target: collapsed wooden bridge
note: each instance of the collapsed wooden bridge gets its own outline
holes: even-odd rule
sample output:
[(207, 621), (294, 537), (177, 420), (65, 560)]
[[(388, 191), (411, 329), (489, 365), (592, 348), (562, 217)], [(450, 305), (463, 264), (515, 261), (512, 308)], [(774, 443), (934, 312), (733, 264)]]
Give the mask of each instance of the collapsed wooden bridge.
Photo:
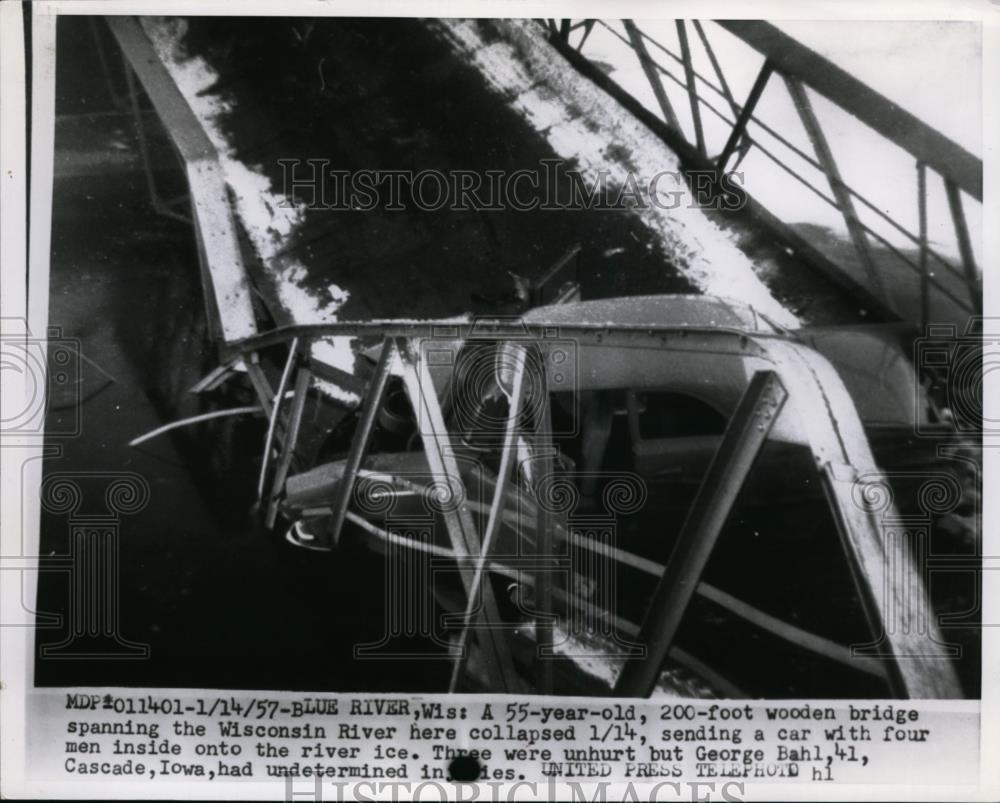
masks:
[[(523, 59), (519, 67), (554, 91), (572, 80), (585, 82), (586, 118), (614, 103), (642, 125), (629, 141), (644, 147), (652, 135), (682, 173), (723, 175), (734, 159), (761, 145), (750, 132), (758, 102), (775, 75), (787, 85), (816, 153), (797, 153), (823, 171), (865, 275), (852, 274), (753, 199), (728, 217), (691, 209), (653, 219), (674, 268), (690, 283), (685, 294), (581, 303), (574, 294), (549, 294), (571, 303), (525, 310), (511, 318), (378, 319), (332, 322), (330, 314), (297, 314), (280, 292), (302, 238), (262, 247), (240, 202), (233, 202), (229, 154), (177, 76), (184, 61), (165, 57), (164, 38), (145, 21), (122, 17), (108, 23), (125, 59), (125, 85), (133, 108), (139, 110), (138, 81), (178, 152), (190, 192), (189, 214), (160, 200), (150, 168), (152, 200), (169, 214), (189, 215), (198, 241), (207, 320), (219, 352), (219, 367), (193, 389), (224, 404), (236, 384), (268, 422), (257, 487), (263, 522), (300, 547), (333, 551), (348, 531), (402, 561), (423, 560), (459, 580), (434, 596), (434, 605), (452, 614), (441, 636), (430, 617), (401, 630), (439, 640), (453, 666), (451, 688), (573, 693), (572, 676), (554, 676), (582, 654), (572, 640), (593, 637), (614, 666), (602, 680), (619, 695), (649, 696), (677, 664), (722, 696), (748, 693), (735, 680), (677, 644), (677, 632), (694, 599), (706, 600), (747, 625), (864, 676), (898, 696), (953, 697), (961, 693), (927, 593), (923, 537), (907, 529), (874, 455), (856, 394), (834, 364), (804, 342), (814, 321), (791, 312), (783, 279), (792, 269), (808, 273), (807, 292), (832, 297), (848, 322), (898, 322), (906, 317), (887, 292), (868, 238), (881, 236), (858, 215), (858, 207), (879, 208), (843, 182), (808, 93), (826, 96), (914, 156), (922, 200), (929, 170), (945, 181), (961, 257), (957, 267), (928, 243), (924, 214), (920, 232), (904, 232), (919, 248), (916, 262), (885, 241), (913, 271), (922, 324), (932, 320), (944, 298), (952, 315), (978, 312), (981, 292), (961, 197), (982, 201), (981, 162), (819, 56), (764, 23), (719, 23), (762, 54), (764, 62), (744, 103), (734, 97), (712, 51), (707, 26), (692, 24), (715, 69), (716, 83), (695, 72), (686, 23), (678, 21), (679, 56), (626, 20), (620, 29), (651, 83), (659, 117), (585, 58), (586, 41), (601, 21), (485, 22)], [(869, 639), (846, 644), (776, 616), (702, 577), (712, 556), (753, 472), (762, 472), (772, 490), (782, 484), (777, 466), (790, 455), (811, 470), (805, 500), (843, 556)], [(686, 504), (673, 508), (660, 544), (618, 542), (618, 528), (649, 528), (642, 511), (627, 504), (595, 530), (595, 513), (618, 480), (638, 499), (684, 486)], [(750, 258), (717, 233), (723, 225), (738, 231), (752, 226), (794, 253), (772, 276), (759, 277)], [(706, 432), (643, 435), (643, 415), (661, 401), (682, 421), (687, 397), (704, 405), (690, 420)], [(711, 159), (700, 114), (710, 105), (699, 86), (722, 94), (732, 128), (719, 154)], [(650, 47), (681, 65), (694, 135), (689, 142), (660, 76), (671, 76)], [(487, 45), (474, 24), (441, 21), (433, 33), (475, 61)], [(387, 511), (413, 497), (423, 501), (419, 520), (432, 525), (428, 536), (403, 535)], [(728, 277), (743, 277), (753, 308), (716, 301), (712, 290)], [(646, 589), (629, 603), (611, 578), (621, 568), (646, 576)], [(304, 420), (337, 421), (340, 453), (327, 454), (332, 428), (307, 431)], [(556, 486), (583, 498), (580, 509), (545, 502)], [(601, 559), (581, 592), (581, 554)], [(689, 188), (681, 177), (677, 186), (692, 196), (718, 191), (718, 184)], [(348, 350), (351, 360), (323, 359), (332, 344)], [(614, 450), (627, 452), (627, 463), (608, 468)], [(530, 70), (555, 58), (566, 60), (542, 73)], [(512, 601), (500, 598), (507, 580), (516, 588)], [(404, 620), (414, 602), (396, 598)], [(496, 89), (512, 78), (488, 75)]]

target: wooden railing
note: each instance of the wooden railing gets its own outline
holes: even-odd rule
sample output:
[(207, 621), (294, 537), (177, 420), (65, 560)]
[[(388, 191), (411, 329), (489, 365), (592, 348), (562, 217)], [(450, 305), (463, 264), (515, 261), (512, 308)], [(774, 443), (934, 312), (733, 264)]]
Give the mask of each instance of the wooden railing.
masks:
[[(885, 277), (871, 250), (872, 237), (911, 270), (920, 284), (920, 323), (926, 325), (930, 316), (931, 293), (936, 291), (970, 314), (982, 314), (982, 289), (963, 204), (963, 194), (981, 205), (983, 188), (982, 160), (827, 59), (770, 24), (761, 21), (721, 20), (712, 23), (717, 32), (728, 31), (765, 57), (748, 96), (741, 105), (735, 98), (709, 38), (710, 26), (699, 21), (675, 20), (679, 53), (656, 40), (630, 19), (617, 22), (586, 20), (542, 20), (554, 45), (577, 67), (648, 122), (686, 162), (699, 169), (710, 168), (724, 174), (734, 156), (740, 161), (752, 148), (767, 158), (776, 168), (838, 210), (843, 217), (854, 251), (868, 278), (860, 287), (848, 278), (844, 266), (798, 237), (792, 229), (750, 198), (758, 219), (777, 231), (784, 240), (796, 241), (796, 250), (828, 274), (839, 268), (839, 282), (867, 301), (884, 318), (900, 318), (885, 288)], [(844, 181), (806, 89), (825, 97), (914, 158), (919, 231), (912, 231)], [(662, 117), (651, 121), (643, 105), (599, 69), (591, 69), (583, 48), (598, 25), (634, 51), (653, 92)], [(784, 80), (814, 151), (807, 153), (756, 114), (759, 100), (775, 75)], [(927, 170), (937, 173), (944, 183), (961, 265), (956, 265), (929, 244), (927, 221)], [(729, 136), (721, 152), (713, 158), (707, 154), (703, 118), (706, 112), (729, 125)], [(686, 92), (693, 125), (693, 141), (685, 134), (666, 88), (665, 79)], [(858, 216), (859, 206), (916, 247), (918, 256), (913, 258)], [(824, 174), (830, 194), (797, 171), (787, 156), (794, 155)], [(693, 64), (691, 28), (698, 38), (714, 74), (714, 80), (699, 73)], [(965, 286), (961, 295), (936, 276), (933, 262)], [(784, 154), (766, 147), (751, 130), (751, 125), (777, 142)], [(725, 101), (721, 109), (715, 97)]]

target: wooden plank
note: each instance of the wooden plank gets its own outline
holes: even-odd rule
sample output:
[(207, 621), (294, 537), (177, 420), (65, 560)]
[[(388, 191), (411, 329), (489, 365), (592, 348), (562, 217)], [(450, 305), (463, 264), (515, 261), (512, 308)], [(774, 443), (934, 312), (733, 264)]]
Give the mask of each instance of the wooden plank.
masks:
[(111, 16), (107, 21), (126, 58), (139, 79), (185, 164), (194, 215), (198, 227), (206, 258), (208, 277), (212, 285), (222, 337), (227, 343), (256, 334), (257, 330), (248, 282), (237, 237), (237, 230), (217, 152), (135, 17)]
[[(874, 639), (871, 645), (855, 645), (855, 654), (885, 661), (893, 693), (901, 697), (936, 699), (952, 699), (962, 696), (950, 659), (949, 649), (942, 642), (934, 621), (926, 588), (910, 553), (907, 539), (885, 531), (874, 519), (872, 513), (858, 503), (858, 473), (851, 465), (827, 463), (821, 473), (836, 519), (841, 537)], [(899, 531), (906, 526), (890, 514)], [(865, 646), (872, 648), (866, 656)]]
[(853, 655), (850, 647), (810, 632), (761, 610), (738, 598), (705, 582), (701, 582), (697, 589), (698, 595), (709, 600), (755, 626), (796, 646), (848, 667), (886, 680), (888, 676), (884, 663), (866, 657)]
[[(920, 566), (914, 562), (903, 539), (897, 533), (901, 520), (887, 488), (877, 488), (883, 481), (852, 398), (834, 367), (803, 345), (787, 341), (771, 341), (767, 351), (794, 400), (796, 415), (810, 444), (842, 543), (877, 650), (867, 650), (852, 644), (854, 654), (883, 660), (889, 673), (893, 693), (899, 696), (954, 699), (963, 696), (951, 660), (953, 652), (943, 641), (932, 611)], [(875, 511), (871, 499), (882, 500), (881, 510)]]

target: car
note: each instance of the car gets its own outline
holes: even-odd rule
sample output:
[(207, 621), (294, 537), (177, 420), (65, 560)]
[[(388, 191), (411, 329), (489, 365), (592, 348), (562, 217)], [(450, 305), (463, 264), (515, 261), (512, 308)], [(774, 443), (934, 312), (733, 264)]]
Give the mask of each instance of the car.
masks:
[[(747, 678), (727, 678), (711, 667), (721, 639), (740, 649), (779, 650), (795, 653), (785, 663), (798, 675), (836, 679), (858, 696), (958, 696), (962, 693), (924, 583), (923, 541), (891, 530), (900, 513), (892, 497), (896, 485), (872, 453), (893, 454), (912, 435), (921, 386), (895, 335), (882, 331), (783, 330), (748, 307), (716, 297), (675, 295), (579, 301), (543, 306), (513, 318), (350, 322), (273, 331), (241, 342), (241, 355), (286, 344), (289, 355), (275, 406), (295, 387), (286, 417), (274, 414), (264, 463), (260, 515), (294, 547), (328, 552), (357, 541), (385, 554), (396, 588), (387, 592), (402, 638), (426, 637), (454, 661), (452, 689), (646, 695), (659, 691), (729, 696), (767, 689), (773, 678), (748, 666)], [(318, 446), (297, 437), (307, 397), (314, 396), (303, 344), (332, 336), (353, 336), (369, 371), (358, 406)], [(871, 376), (872, 353), (881, 353), (888, 368)], [(787, 687), (815, 693), (817, 687), (801, 679)], [(838, 665), (817, 674), (816, 660)]]

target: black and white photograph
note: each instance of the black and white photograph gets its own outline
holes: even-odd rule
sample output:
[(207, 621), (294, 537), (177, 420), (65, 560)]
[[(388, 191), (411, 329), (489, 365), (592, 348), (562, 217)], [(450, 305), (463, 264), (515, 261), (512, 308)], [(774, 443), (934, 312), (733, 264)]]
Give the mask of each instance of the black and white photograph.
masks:
[(3, 409), (4, 689), (16, 678), (18, 712), (8, 696), (3, 742), (20, 742), (17, 796), (195, 796), (222, 782), (293, 800), (293, 786), (392, 779), (409, 785), (399, 799), (435, 799), (408, 784), (495, 784), (524, 783), (675, 783), (675, 799), (755, 800), (752, 783), (800, 783), (781, 794), (812, 794), (818, 782), (914, 785), (921, 799), (987, 795), (985, 703), (998, 682), (991, 656), (988, 494), (1000, 330), (986, 294), (997, 249), (983, 195), (997, 141), (991, 92), (996, 13), (988, 4), (934, 5), (912, 20), (877, 2), (834, 19), (803, 12), (813, 4), (672, 10), (646, 3), (579, 18), (483, 4), (467, 17), (443, 7), (267, 5), (18, 2), (1, 3), (3, 111)]

